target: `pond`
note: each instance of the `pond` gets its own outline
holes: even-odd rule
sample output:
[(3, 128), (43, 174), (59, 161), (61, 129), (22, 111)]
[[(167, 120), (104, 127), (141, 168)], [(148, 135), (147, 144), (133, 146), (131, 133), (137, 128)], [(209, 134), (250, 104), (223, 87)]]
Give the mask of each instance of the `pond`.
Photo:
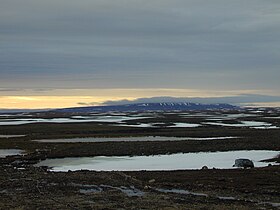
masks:
[(211, 122), (203, 123), (209, 125), (213, 125), (229, 127), (247, 127), (257, 129), (277, 129), (280, 127), (275, 126), (270, 123), (265, 122), (253, 121), (241, 121), (240, 123), (236, 123), (232, 124), (224, 123)]
[(214, 140), (222, 140), (239, 138), (241, 137), (224, 136), (226, 137), (196, 137), (198, 138), (192, 137), (175, 137), (155, 136), (144, 136), (140, 137), (122, 137), (102, 138), (90, 137), (84, 138), (56, 139), (50, 139), (32, 140), (34, 141), (46, 143), (76, 143), (97, 142), (128, 142), (147, 141), (180, 141), (193, 140), (197, 141)]
[(34, 123), (77, 123), (96, 122), (106, 122), (104, 123), (112, 122), (116, 123), (130, 120), (134, 120), (150, 118), (151, 117), (139, 117), (119, 116), (111, 116), (106, 116), (86, 117), (78, 116), (74, 116), (74, 118), (53, 118), (49, 119), (39, 118), (14, 118), (0, 119), (0, 126), (3, 125), (20, 125)]
[(27, 135), (0, 135), (0, 138), (17, 138), (24, 137)]
[(8, 156), (17, 155), (19, 155), (23, 153), (24, 152), (23, 150), (15, 149), (0, 149), (0, 158), (4, 158)]
[(178, 123), (180, 122), (171, 123), (174, 125), (166, 125), (165, 123), (159, 122), (157, 123), (147, 123), (131, 124), (117, 124), (114, 126), (122, 126), (133, 127), (148, 128), (159, 127), (161, 126), (173, 128), (194, 128), (202, 126), (201, 124), (191, 123)]
[(173, 170), (196, 169), (200, 169), (204, 166), (211, 168), (230, 169), (234, 163), (235, 159), (240, 158), (247, 158), (252, 160), (256, 167), (263, 167), (268, 165), (268, 163), (260, 162), (262, 160), (272, 158), (278, 155), (280, 151), (260, 150), (243, 150), (241, 151), (213, 152), (185, 153), (180, 153), (168, 155), (140, 156), (111, 156), (83, 157), (68, 158), (48, 159), (37, 164), (34, 166), (47, 166), (52, 168), (51, 171), (65, 171), (72, 170), (70, 171), (83, 170), (108, 171), (129, 171), (152, 170)]

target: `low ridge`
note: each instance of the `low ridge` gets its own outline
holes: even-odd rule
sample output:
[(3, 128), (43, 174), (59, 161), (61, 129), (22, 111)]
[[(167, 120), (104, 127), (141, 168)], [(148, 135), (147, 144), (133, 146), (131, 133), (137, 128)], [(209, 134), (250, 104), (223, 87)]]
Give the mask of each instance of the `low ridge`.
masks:
[(119, 111), (123, 112), (136, 111), (174, 111), (195, 110), (211, 110), (232, 109), (238, 109), (239, 107), (228, 104), (204, 104), (196, 103), (182, 102), (178, 103), (178, 102), (174, 103), (170, 102), (166, 103), (167, 102), (163, 103), (142, 103), (132, 104), (120, 105), (98, 106), (78, 107), (59, 109), (58, 109), (54, 111), (63, 112), (100, 112)]

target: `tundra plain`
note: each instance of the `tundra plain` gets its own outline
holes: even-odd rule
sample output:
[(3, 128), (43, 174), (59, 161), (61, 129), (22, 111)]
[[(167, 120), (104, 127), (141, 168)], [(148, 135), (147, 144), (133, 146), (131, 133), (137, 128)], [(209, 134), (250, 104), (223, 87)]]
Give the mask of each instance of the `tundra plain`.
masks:
[[(104, 156), (109, 157), (123, 157), (167, 155), (204, 152), (255, 151), (280, 151), (280, 109), (274, 108), (250, 108), (232, 111), (228, 110), (219, 111), (215, 110), (200, 111), (158, 112), (92, 113), (68, 113), (46, 112), (13, 114), (0, 116), (0, 150), (3, 154), (0, 159), (0, 209), (279, 209), (280, 203), (280, 162), (279, 155), (274, 155), (266, 160), (255, 160), (263, 162), (262, 167), (256, 167), (251, 169), (231, 168), (235, 160), (225, 169), (211, 167), (205, 163), (206, 167), (196, 169), (127, 171), (121, 170), (108, 171), (86, 170), (53, 171), (47, 166), (38, 166), (43, 160), (62, 158), (80, 158)], [(7, 156), (7, 151), (17, 152)]]

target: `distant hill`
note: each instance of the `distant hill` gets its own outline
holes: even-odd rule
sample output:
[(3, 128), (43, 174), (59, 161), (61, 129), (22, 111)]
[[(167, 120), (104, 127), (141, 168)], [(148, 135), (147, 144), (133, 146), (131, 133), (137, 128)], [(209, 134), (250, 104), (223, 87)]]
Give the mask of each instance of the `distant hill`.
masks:
[(105, 100), (104, 105), (121, 105), (128, 104), (149, 103), (173, 103), (188, 102), (192, 103), (211, 104), (215, 104), (219, 103), (226, 104), (231, 104), (239, 106), (240, 105), (245, 105), (257, 103), (267, 103), (280, 102), (280, 96), (261, 95), (259, 94), (241, 94), (239, 95), (232, 96), (210, 97), (176, 97), (164, 96), (145, 98), (139, 98), (132, 100), (124, 100), (110, 101), (106, 101)]
[(211, 110), (232, 109), (237, 109), (240, 107), (227, 104), (202, 104), (198, 103), (178, 102), (174, 103), (168, 102), (170, 103), (142, 103), (132, 104), (120, 105), (98, 106), (78, 107), (53, 110), (53, 111), (62, 112), (106, 112), (115, 111), (119, 112), (140, 111), (175, 111), (196, 110)]

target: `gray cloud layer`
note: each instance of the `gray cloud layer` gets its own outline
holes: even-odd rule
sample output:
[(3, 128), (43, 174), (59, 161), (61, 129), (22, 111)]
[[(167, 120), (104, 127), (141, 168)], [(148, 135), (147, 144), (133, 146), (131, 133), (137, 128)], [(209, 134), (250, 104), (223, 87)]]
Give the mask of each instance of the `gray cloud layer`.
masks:
[(161, 87), (168, 88), (237, 89), (269, 89), (280, 90), (279, 80), (280, 76), (280, 0), (274, 0), (234, 0), (230, 1), (218, 0), (206, 1), (202, 0), (74, 0), (1, 0), (0, 17), (0, 88), (147, 88)]

